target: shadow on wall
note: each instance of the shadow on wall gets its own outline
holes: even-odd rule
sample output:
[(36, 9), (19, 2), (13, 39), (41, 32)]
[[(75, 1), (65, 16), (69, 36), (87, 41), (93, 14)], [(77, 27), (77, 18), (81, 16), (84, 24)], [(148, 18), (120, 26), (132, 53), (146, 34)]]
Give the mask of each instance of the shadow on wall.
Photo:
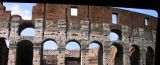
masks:
[(31, 42), (27, 40), (23, 40), (19, 42), (18, 41), (17, 47), (16, 60), (16, 65), (32, 65), (33, 55), (33, 47), (31, 46), (33, 46), (32, 42)]
[(123, 47), (118, 43), (116, 43), (114, 42), (111, 47), (111, 51), (110, 54), (111, 52), (110, 57), (110, 65), (123, 65)]
[(136, 45), (132, 45), (129, 47), (129, 51), (131, 55), (130, 56), (130, 65), (141, 65), (139, 64), (140, 60), (140, 50), (138, 46)]
[(7, 65), (8, 61), (8, 53), (9, 49), (6, 44), (5, 38), (0, 38), (0, 65)]

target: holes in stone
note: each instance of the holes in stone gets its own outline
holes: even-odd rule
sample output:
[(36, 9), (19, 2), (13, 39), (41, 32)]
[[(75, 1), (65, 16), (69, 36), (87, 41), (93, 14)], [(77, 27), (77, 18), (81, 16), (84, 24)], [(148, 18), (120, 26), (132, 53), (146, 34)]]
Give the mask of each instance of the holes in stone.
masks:
[(78, 34), (73, 34), (75, 33), (71, 34), (73, 36), (78, 36)]
[(90, 37), (94, 37), (96, 36), (92, 36)]

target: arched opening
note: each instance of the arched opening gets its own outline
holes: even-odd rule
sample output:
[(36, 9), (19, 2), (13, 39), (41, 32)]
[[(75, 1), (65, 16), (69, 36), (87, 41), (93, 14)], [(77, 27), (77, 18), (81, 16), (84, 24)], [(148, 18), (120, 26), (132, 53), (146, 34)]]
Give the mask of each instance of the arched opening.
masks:
[(110, 40), (110, 41), (114, 41), (121, 40), (122, 36), (121, 31), (117, 29), (112, 29), (110, 33), (109, 32)]
[(16, 65), (32, 65), (33, 55), (33, 46), (32, 42), (31, 42), (28, 40), (23, 40), (17, 43), (17, 45), (16, 59)]
[(42, 65), (57, 65), (58, 60), (57, 59), (58, 53), (58, 49), (57, 51), (58, 46), (55, 40), (49, 39), (45, 40), (42, 44), (42, 52), (41, 50), (42, 54), (41, 57), (42, 55), (41, 59), (42, 57)]
[(129, 47), (130, 59), (130, 65), (141, 65), (139, 64), (140, 60), (140, 50), (138, 46), (136, 45), (132, 45)]
[(101, 44), (99, 42), (95, 41), (90, 44), (89, 45), (89, 65), (103, 65), (103, 48)]
[(35, 32), (34, 25), (31, 21), (25, 21), (19, 25), (18, 31), (18, 35), (21, 36), (35, 36)]
[(5, 38), (0, 38), (0, 65), (7, 65), (8, 59), (8, 54), (9, 48), (7, 47), (6, 40)]
[(123, 65), (123, 49), (122, 45), (119, 44), (114, 42), (111, 46), (110, 59), (110, 65)]
[(116, 41), (120, 38), (119, 37), (116, 33), (112, 32), (109, 33), (110, 39), (110, 41)]
[(151, 47), (147, 47), (146, 60), (146, 65), (154, 65), (154, 51)]
[(25, 29), (21, 31), (20, 36), (35, 36), (35, 29), (33, 28), (25, 28)]
[(79, 42), (75, 40), (71, 40), (67, 42), (69, 43), (66, 44), (65, 59), (65, 65), (80, 65), (81, 61), (81, 54), (80, 49), (81, 47)]

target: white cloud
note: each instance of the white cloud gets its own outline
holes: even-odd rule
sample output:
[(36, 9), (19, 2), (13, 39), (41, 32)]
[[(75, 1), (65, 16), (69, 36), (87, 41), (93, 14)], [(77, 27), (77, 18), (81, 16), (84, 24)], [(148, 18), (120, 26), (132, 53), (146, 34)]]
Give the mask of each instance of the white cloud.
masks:
[(13, 5), (13, 7), (11, 7), (11, 13), (12, 15), (20, 13), (19, 5), (15, 5), (17, 4)]
[(31, 20), (31, 18), (30, 11), (28, 10), (24, 10), (20, 8), (20, 5), (14, 4), (11, 8), (11, 14), (14, 15), (16, 14), (21, 15), (24, 20)]

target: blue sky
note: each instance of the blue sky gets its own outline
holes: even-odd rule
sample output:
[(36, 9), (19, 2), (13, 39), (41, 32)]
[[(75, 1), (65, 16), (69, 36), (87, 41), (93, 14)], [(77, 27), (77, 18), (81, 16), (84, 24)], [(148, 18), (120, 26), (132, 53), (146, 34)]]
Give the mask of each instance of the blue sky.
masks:
[(12, 15), (17, 14), (21, 15), (23, 19), (28, 20), (30, 20), (32, 15), (32, 7), (36, 4), (34, 3), (10, 3), (4, 2), (4, 6), (6, 7), (6, 10), (11, 11), (11, 13)]
[[(4, 2), (4, 6), (6, 7), (6, 10), (11, 11), (12, 16), (13, 15), (16, 14), (21, 15), (24, 20), (31, 20), (32, 16), (31, 18), (32, 14), (32, 7), (37, 4), (33, 3), (14, 3)], [(158, 17), (158, 13), (157, 12), (153, 10), (139, 9), (128, 8), (118, 7), (113, 7), (116, 8), (127, 10), (141, 13), (149, 15), (156, 17)], [(23, 36), (34, 36), (35, 34), (35, 30), (31, 28), (27, 28), (23, 30), (21, 34)], [(48, 41), (47, 43), (46, 41), (45, 49), (52, 49), (50, 48), (55, 49), (57, 48), (57, 47), (56, 43), (52, 41)], [(79, 45), (77, 44), (74, 43), (76, 42), (71, 42), (73, 43), (69, 43), (67, 47), (67, 49), (71, 48), (69, 49), (74, 49), (79, 48)], [(111, 41), (113, 41), (117, 40), (117, 36), (118, 37), (115, 33), (110, 33)], [(90, 48), (94, 48), (99, 46), (98, 45), (94, 43), (90, 45)], [(28, 33), (29, 32), (31, 33)]]
[(158, 18), (158, 14), (157, 11), (148, 9), (141, 9), (135, 8), (137, 9), (133, 8), (129, 8), (119, 7), (113, 7), (115, 8), (127, 10), (136, 12), (148, 15), (153, 16)]

